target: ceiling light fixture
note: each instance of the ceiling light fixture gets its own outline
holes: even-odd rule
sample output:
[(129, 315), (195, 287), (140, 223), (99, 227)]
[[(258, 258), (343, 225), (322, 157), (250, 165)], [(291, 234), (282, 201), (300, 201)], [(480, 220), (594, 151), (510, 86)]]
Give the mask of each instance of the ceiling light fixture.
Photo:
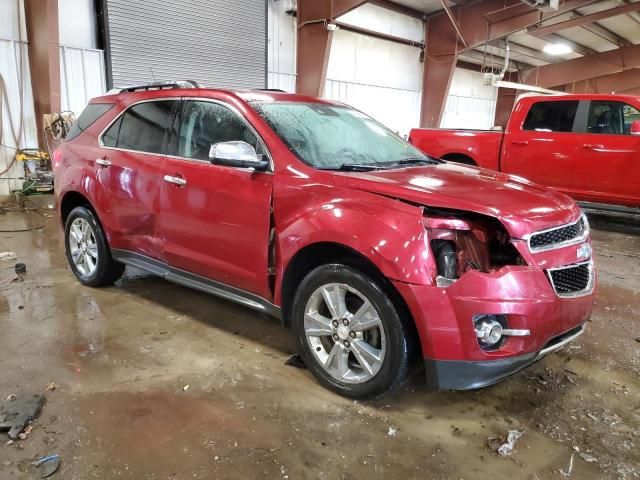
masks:
[(553, 55), (565, 55), (573, 52), (572, 51), (571, 47), (565, 44), (557, 43), (552, 44), (548, 44), (544, 46), (543, 51), (548, 54)]

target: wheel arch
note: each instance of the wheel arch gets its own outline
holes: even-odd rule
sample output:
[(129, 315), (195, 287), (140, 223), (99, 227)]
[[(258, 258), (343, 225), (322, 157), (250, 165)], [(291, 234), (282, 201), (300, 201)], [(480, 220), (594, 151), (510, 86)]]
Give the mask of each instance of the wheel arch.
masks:
[(98, 219), (97, 214), (91, 203), (86, 196), (79, 192), (74, 190), (65, 193), (60, 202), (60, 219), (64, 228), (68, 216), (74, 208), (81, 206), (87, 207)]
[(282, 317), (284, 324), (288, 329), (291, 325), (290, 312), (297, 287), (308, 273), (320, 266), (333, 263), (339, 263), (356, 269), (372, 277), (389, 297), (401, 316), (407, 319), (407, 325), (411, 330), (410, 340), (414, 348), (421, 349), (416, 326), (408, 306), (400, 293), (373, 262), (361, 253), (346, 245), (334, 242), (318, 242), (307, 245), (301, 249), (292, 257), (284, 271), (281, 286), (281, 295)]

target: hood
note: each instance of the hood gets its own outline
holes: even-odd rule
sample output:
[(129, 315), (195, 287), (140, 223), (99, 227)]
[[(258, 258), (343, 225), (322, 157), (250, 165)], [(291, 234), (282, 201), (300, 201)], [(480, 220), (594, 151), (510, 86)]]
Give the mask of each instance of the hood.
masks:
[(331, 175), (336, 185), (400, 199), (427, 206), (468, 211), (486, 215), (499, 219), (513, 238), (523, 238), (526, 234), (575, 221), (580, 214), (580, 210), (574, 201), (565, 195), (549, 188), (539, 186), (522, 178), (488, 170), (451, 163), (440, 164), (410, 168), (362, 172), (335, 172)]

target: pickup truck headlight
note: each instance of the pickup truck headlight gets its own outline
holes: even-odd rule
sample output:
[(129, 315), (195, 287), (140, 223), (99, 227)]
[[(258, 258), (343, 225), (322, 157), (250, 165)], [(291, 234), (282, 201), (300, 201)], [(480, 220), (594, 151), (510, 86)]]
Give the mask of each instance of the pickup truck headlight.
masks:
[(440, 286), (448, 286), (469, 270), (474, 270), (487, 273), (494, 271), (507, 265), (525, 265), (526, 263), (512, 243), (508, 234), (500, 222), (490, 217), (472, 214), (461, 217), (425, 216), (423, 222), (426, 229), (437, 268), (437, 274), (436, 283)]

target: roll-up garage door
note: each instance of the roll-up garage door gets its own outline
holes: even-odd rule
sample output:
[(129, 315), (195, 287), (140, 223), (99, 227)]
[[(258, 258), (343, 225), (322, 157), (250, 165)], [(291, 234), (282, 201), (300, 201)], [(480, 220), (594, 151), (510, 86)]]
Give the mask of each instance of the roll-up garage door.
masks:
[(195, 80), (205, 86), (219, 87), (266, 88), (266, 0), (103, 0), (104, 12), (107, 73), (112, 87), (146, 83), (151, 81), (180, 80)]

